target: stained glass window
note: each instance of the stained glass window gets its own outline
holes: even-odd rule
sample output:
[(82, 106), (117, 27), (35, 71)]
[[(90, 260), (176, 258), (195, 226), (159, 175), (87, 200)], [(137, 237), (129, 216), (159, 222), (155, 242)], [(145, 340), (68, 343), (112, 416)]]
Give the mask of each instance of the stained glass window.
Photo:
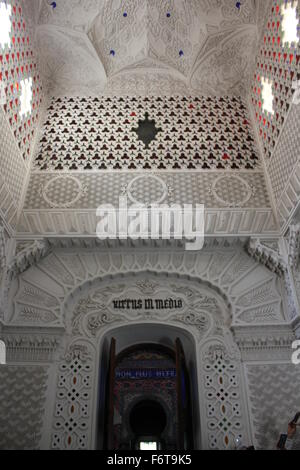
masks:
[(292, 6), (292, 4), (282, 5), (282, 14), (283, 18), (282, 22), (283, 38), (283, 42), (291, 44), (298, 42), (298, 31), (297, 33), (298, 24), (297, 11), (296, 6)]
[(263, 78), (262, 81), (262, 91), (263, 105), (263, 109), (269, 113), (274, 114), (273, 103), (274, 98), (272, 88), (272, 81)]
[(3, 2), (0, 2), (0, 45), (3, 50), (6, 46), (10, 47), (11, 43), (11, 26), (12, 28), (11, 21), (11, 5), (9, 5)]
[(20, 115), (21, 117), (31, 113), (32, 107), (31, 109), (32, 95), (33, 95), (32, 90), (32, 78), (27, 79), (23, 80), (20, 83), (21, 89), (21, 93), (20, 100), (21, 104)]

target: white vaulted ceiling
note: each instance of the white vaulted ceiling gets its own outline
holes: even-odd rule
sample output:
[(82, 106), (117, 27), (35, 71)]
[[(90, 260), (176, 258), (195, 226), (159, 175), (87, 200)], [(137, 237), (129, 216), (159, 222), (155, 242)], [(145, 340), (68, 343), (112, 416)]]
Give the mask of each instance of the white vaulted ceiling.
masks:
[(52, 8), (50, 0), (25, 0), (24, 5), (28, 17), (33, 21), (42, 71), (53, 93), (66, 94), (119, 92), (123, 89), (128, 94), (136, 92), (144, 87), (149, 90), (155, 82), (158, 87), (180, 92), (185, 89), (199, 94), (243, 94), (247, 89), (252, 72), (265, 10), (270, 2), (263, 0), (241, 0), (239, 9), (235, 0), (56, 0), (56, 8)]

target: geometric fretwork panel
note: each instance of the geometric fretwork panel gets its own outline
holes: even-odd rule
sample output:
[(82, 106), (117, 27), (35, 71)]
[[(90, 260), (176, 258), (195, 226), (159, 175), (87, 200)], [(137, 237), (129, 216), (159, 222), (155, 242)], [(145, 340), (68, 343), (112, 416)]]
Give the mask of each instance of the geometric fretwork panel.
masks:
[[(281, 433), (286, 433), (288, 424), (300, 409), (300, 381), (299, 366), (288, 364), (247, 365), (247, 370), (252, 416), (256, 442), (258, 448), (266, 450), (274, 450)], [(298, 432), (294, 442), (294, 449), (300, 449), (300, 437)]]
[[(246, 105), (242, 99), (237, 97), (143, 98), (117, 98), (111, 97), (79, 98), (53, 98), (48, 108), (47, 118), (44, 123), (42, 135), (35, 158), (35, 168), (43, 170), (105, 170), (170, 169), (174, 170), (185, 169), (242, 169), (251, 170), (259, 168), (260, 164)], [(147, 113), (159, 131), (148, 147), (138, 137), (135, 131), (139, 126), (139, 121), (144, 121)]]
[(269, 173), (275, 198), (278, 204), (282, 197), (291, 177), (295, 175), (297, 162), (299, 159), (300, 135), (300, 105), (296, 106), (294, 105), (290, 112), (279, 141), (269, 166)]
[[(38, 114), (42, 98), (42, 87), (37, 65), (32, 48), (31, 40), (28, 33), (23, 14), (20, 0), (0, 1), (9, 8), (10, 14), (11, 29), (10, 34), (10, 41), (0, 45), (0, 98), (10, 126), (13, 134), (24, 159), (28, 158), (36, 128), (38, 119)], [(31, 108), (31, 112), (21, 114), (21, 107), (24, 100), (23, 89), (22, 84), (31, 78), (32, 82), (30, 89), (31, 96), (27, 93), (28, 102)]]
[(70, 347), (68, 352), (59, 365), (56, 401), (54, 416), (52, 440), (52, 448), (56, 450), (83, 450), (89, 448), (91, 432), (89, 424), (92, 404), (92, 400), (91, 396), (94, 372), (93, 367), (93, 354), (91, 348), (87, 345), (74, 345)]
[[(252, 102), (255, 109), (257, 122), (264, 149), (264, 153), (267, 158), (271, 158), (287, 116), (290, 107), (294, 92), (293, 83), (300, 79), (299, 61), (300, 57), (300, 41), (297, 43), (284, 43), (284, 32), (282, 28), (282, 6), (292, 3), (282, 0), (277, 0), (272, 3), (272, 8), (260, 49), (257, 60), (257, 64), (252, 89)], [(264, 110), (264, 104), (262, 96), (263, 84), (264, 79), (272, 83), (273, 105), (273, 114)], [(293, 5), (298, 7), (298, 17), (299, 19), (300, 6), (298, 1), (294, 1)], [(281, 157), (285, 160), (285, 154)]]
[(146, 173), (137, 180), (134, 172), (91, 172), (72, 174), (55, 174), (48, 172), (32, 172), (24, 208), (29, 210), (47, 208), (90, 208), (95, 209), (101, 204), (108, 203), (118, 205), (120, 195), (124, 193), (125, 188), (129, 188), (126, 193), (134, 196), (136, 201), (142, 202), (147, 200), (149, 204), (159, 199), (163, 194), (162, 182), (169, 187), (170, 194), (166, 194), (164, 201), (178, 204), (187, 203), (193, 204), (200, 202), (209, 208), (222, 207), (242, 207), (263, 208), (270, 207), (270, 202), (264, 177), (262, 173), (254, 172), (243, 172), (242, 177), (237, 178), (235, 173), (231, 172), (228, 176), (226, 173), (213, 171), (209, 172), (159, 172), (159, 180), (153, 179), (152, 174)]
[(242, 413), (240, 383), (240, 370), (238, 362), (233, 358), (229, 354), (225, 347), (220, 343), (209, 346), (204, 355), (204, 379), (208, 440), (209, 449), (214, 450), (219, 450), (234, 449), (236, 439), (245, 439), (245, 436)]

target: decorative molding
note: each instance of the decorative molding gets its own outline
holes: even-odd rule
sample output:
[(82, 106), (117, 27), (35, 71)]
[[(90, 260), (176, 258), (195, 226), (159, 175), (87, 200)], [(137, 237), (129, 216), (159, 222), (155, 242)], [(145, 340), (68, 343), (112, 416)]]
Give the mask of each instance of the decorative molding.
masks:
[(61, 334), (51, 335), (42, 332), (36, 333), (32, 329), (30, 333), (20, 330), (8, 332), (4, 329), (0, 334), (0, 339), (3, 340), (6, 346), (7, 356), (7, 361), (8, 365), (22, 363), (51, 363), (58, 348), (61, 342)]
[(270, 271), (275, 273), (282, 277), (285, 275), (287, 268), (285, 261), (279, 254), (279, 253), (261, 243), (259, 239), (255, 239), (251, 238), (247, 247), (247, 251), (250, 256), (263, 265), (267, 267)]
[[(78, 179), (72, 176), (68, 175), (63, 175), (55, 177), (47, 182), (45, 186), (41, 184), (40, 191), (41, 195), (45, 201), (51, 208), (56, 209), (65, 209), (70, 207), (76, 204), (87, 192), (87, 187)], [(63, 188), (64, 198), (57, 198), (57, 193)]]
[[(126, 184), (122, 190), (122, 195), (127, 196), (133, 204), (143, 204), (147, 206), (163, 203), (173, 192), (173, 188), (168, 184), (161, 178), (155, 175), (140, 175), (131, 180), (129, 184)], [(152, 189), (149, 191), (145, 191), (145, 187)]]
[[(126, 281), (122, 285), (117, 277), (108, 282), (103, 279), (103, 287), (99, 288), (99, 282), (88, 284), (81, 289), (81, 293), (72, 292), (72, 319), (65, 321), (73, 336), (82, 335), (88, 337), (98, 337), (102, 329), (114, 324), (126, 324), (138, 320), (153, 320), (176, 323), (181, 323), (196, 330), (199, 342), (215, 326), (219, 327), (223, 323), (229, 323), (229, 314), (223, 312), (229, 308), (223, 304), (224, 299), (220, 299), (219, 295), (207, 286), (205, 290), (200, 285), (199, 287), (184, 279), (179, 283), (175, 276), (163, 274), (155, 276), (145, 272), (146, 277), (141, 281), (132, 273), (128, 273)], [(112, 300), (121, 299), (123, 295), (127, 298), (156, 299), (181, 300), (182, 306), (179, 313), (171, 305), (167, 310), (148, 309), (143, 305), (139, 310), (131, 309), (112, 308)], [(159, 283), (154, 282), (159, 278)]]
[[(216, 316), (221, 316), (219, 304), (210, 299), (209, 290), (224, 300), (229, 313), (226, 322), (241, 325), (266, 324), (270, 325), (284, 323), (285, 319), (280, 287), (275, 268), (272, 274), (244, 252), (244, 242), (235, 240), (207, 240), (204, 248), (200, 253), (186, 252), (181, 242), (172, 243), (168, 241), (145, 244), (138, 241), (113, 243), (84, 239), (80, 240), (50, 239), (48, 244), (49, 254), (34, 263), (34, 279), (29, 269), (19, 276), (18, 288), (12, 310), (8, 305), (6, 320), (15, 325), (52, 327), (64, 325), (67, 320), (62, 316), (66, 305), (74, 311), (76, 302), (86, 298), (86, 304), (82, 305), (81, 312), (108, 313), (107, 308), (110, 299), (124, 291), (126, 285), (124, 275), (133, 288), (143, 297), (149, 295), (151, 290), (162, 292), (165, 285), (170, 296), (182, 296), (187, 299), (187, 304), (198, 312), (207, 311)], [(112, 314), (124, 315), (123, 311), (111, 311)], [(110, 316), (102, 318), (100, 323), (104, 321), (110, 322)], [(183, 312), (169, 311), (170, 315)], [(181, 285), (176, 284), (182, 278)], [(168, 318), (160, 313), (161, 318)]]
[(36, 240), (22, 251), (17, 254), (12, 262), (8, 267), (8, 277), (10, 280), (16, 277), (20, 274), (27, 270), (32, 266), (36, 264), (50, 253), (50, 247), (46, 239), (42, 240)]
[[(23, 238), (30, 237), (55, 237), (63, 235), (67, 238), (82, 237), (95, 238), (97, 225), (99, 221), (97, 217), (95, 209), (78, 209), (69, 211), (53, 210), (24, 210), (21, 216), (18, 231), (18, 236)], [(207, 238), (211, 237), (215, 238), (220, 236), (245, 237), (250, 235), (255, 237), (268, 236), (278, 236), (278, 229), (272, 209), (268, 208), (252, 209), (206, 209), (204, 214), (205, 220), (205, 234)], [(195, 201), (198, 203), (199, 199)]]
[(292, 352), (291, 346), (296, 337), (292, 327), (288, 325), (268, 326), (261, 325), (260, 327), (256, 326), (245, 328), (238, 326), (233, 327), (235, 341), (241, 352), (242, 358), (244, 362), (263, 361), (290, 361)]
[[(228, 208), (234, 207), (235, 208), (240, 208), (246, 205), (255, 194), (256, 190), (254, 186), (249, 184), (246, 180), (239, 176), (231, 176), (227, 175), (219, 177), (215, 180), (210, 190), (214, 196), (217, 201), (223, 206), (223, 205)], [(228, 187), (233, 184), (235, 188), (235, 192), (228, 191)]]

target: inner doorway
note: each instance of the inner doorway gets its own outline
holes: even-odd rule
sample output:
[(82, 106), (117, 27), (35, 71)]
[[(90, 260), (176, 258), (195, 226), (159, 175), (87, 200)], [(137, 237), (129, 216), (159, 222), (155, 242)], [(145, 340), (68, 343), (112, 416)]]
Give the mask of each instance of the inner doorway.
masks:
[(136, 403), (130, 413), (130, 427), (134, 435), (134, 447), (138, 450), (159, 450), (163, 448), (162, 438), (167, 426), (168, 419), (165, 410), (160, 402), (149, 399), (146, 399)]
[(141, 343), (126, 349), (116, 355), (116, 341), (113, 337), (111, 341), (109, 368), (107, 380), (106, 403), (106, 449), (111, 450), (186, 450), (193, 448), (193, 431), (189, 374), (181, 341), (177, 338), (173, 347), (168, 347), (152, 343)]

